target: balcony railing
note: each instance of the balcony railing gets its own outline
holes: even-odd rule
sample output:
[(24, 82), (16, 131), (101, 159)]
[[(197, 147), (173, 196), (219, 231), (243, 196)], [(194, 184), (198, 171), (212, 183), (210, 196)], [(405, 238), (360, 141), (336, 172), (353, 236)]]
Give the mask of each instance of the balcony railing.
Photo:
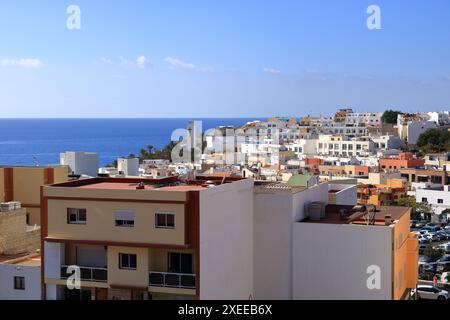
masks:
[[(79, 266), (80, 270), (80, 280), (82, 281), (103, 282), (107, 282), (107, 269), (105, 268), (87, 267)], [(71, 274), (72, 273), (67, 274), (67, 268), (70, 266), (65, 265), (61, 265), (61, 279), (67, 279)]]
[(168, 287), (179, 288), (187, 288), (191, 289), (195, 288), (195, 274), (173, 273), (168, 272), (164, 272), (150, 271), (149, 274), (149, 285), (152, 286)]

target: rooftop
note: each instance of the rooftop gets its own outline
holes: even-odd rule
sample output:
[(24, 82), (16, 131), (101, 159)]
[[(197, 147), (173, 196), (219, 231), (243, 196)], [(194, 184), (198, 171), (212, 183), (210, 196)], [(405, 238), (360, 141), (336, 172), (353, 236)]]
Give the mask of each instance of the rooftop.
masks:
[(29, 266), (40, 267), (41, 265), (41, 258), (40, 254), (31, 254), (25, 253), (27, 254), (7, 255), (0, 255), (0, 264), (7, 264), (21, 266)]
[[(338, 224), (357, 224), (362, 225), (367, 224), (362, 216), (354, 221), (349, 222), (348, 220), (349, 216), (341, 217), (340, 212), (341, 209), (346, 209), (351, 215), (353, 206), (343, 205), (327, 205), (325, 209), (325, 216), (319, 220), (314, 220), (306, 219), (300, 222), (313, 223)], [(409, 213), (410, 208), (406, 207), (394, 206), (384, 206), (378, 207), (375, 213), (375, 226), (385, 226), (385, 215), (390, 213), (392, 222), (393, 223), (404, 215)]]
[(191, 179), (185, 179), (175, 176), (157, 179), (137, 178), (101, 178), (101, 177), (86, 179), (71, 181), (53, 185), (50, 187), (59, 187), (85, 189), (97, 189), (120, 190), (149, 190), (172, 191), (196, 191), (208, 188), (214, 186), (233, 182), (234, 181), (243, 180), (239, 177), (209, 176), (201, 176)]

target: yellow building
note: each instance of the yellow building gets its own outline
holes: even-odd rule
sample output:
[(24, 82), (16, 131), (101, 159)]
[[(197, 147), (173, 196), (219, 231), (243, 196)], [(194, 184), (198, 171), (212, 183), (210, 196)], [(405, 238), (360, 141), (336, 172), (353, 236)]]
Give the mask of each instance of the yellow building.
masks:
[[(182, 182), (176, 176), (162, 179), (98, 178), (75, 181), (43, 187), (42, 214), (43, 299), (229, 299), (234, 298), (247, 299), (253, 290), (252, 267), (252, 208), (253, 180), (228, 177), (198, 177), (195, 181)], [(65, 279), (71, 274), (70, 268), (74, 265), (80, 267), (81, 285), (80, 290), (68, 290)]]
[(16, 201), (21, 202), (22, 208), (25, 208), (27, 213), (27, 224), (32, 225), (40, 225), (40, 186), (56, 183), (64, 182), (68, 180), (68, 171), (67, 166), (56, 166), (4, 166), (0, 167), (0, 202), (5, 202)]

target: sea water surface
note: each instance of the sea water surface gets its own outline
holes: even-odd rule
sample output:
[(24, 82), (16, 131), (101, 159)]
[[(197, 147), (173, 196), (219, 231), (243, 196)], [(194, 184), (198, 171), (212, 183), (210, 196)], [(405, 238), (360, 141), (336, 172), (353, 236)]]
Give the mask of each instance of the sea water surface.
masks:
[(94, 152), (99, 153), (100, 165), (103, 166), (122, 156), (126, 156), (131, 153), (138, 154), (141, 148), (151, 145), (158, 149), (163, 147), (170, 141), (172, 133), (175, 129), (186, 127), (189, 120), (195, 120), (202, 121), (203, 130), (209, 129), (224, 125), (242, 125), (255, 119), (235, 118), (194, 118), (190, 119), (174, 118), (158, 119), (154, 118), (146, 119), (0, 119), (0, 165), (34, 165), (55, 164), (59, 163), (59, 153), (67, 151), (79, 151)]

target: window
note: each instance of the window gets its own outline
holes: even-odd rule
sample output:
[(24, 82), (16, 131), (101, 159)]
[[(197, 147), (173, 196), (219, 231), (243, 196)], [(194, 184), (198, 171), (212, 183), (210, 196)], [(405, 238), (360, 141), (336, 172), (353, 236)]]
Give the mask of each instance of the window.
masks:
[(134, 227), (134, 211), (132, 210), (116, 210), (115, 213), (115, 226), (122, 227)]
[(426, 197), (422, 197), (422, 203), (426, 203), (427, 202), (427, 198)]
[(16, 276), (14, 278), (14, 289), (17, 290), (25, 290), (25, 279), (24, 277)]
[(135, 254), (119, 253), (119, 268), (122, 269), (131, 269), (135, 270), (137, 267), (137, 255)]
[(169, 272), (178, 273), (192, 274), (193, 272), (193, 259), (192, 254), (180, 253), (169, 252), (168, 255), (168, 260)]
[(161, 228), (174, 229), (175, 227), (175, 213), (156, 213), (155, 216), (155, 227), (157, 228)]
[(439, 204), (443, 204), (443, 199), (437, 199), (437, 203)]
[(86, 210), (86, 209), (71, 208), (67, 208), (67, 223), (70, 224), (86, 224), (87, 217)]

